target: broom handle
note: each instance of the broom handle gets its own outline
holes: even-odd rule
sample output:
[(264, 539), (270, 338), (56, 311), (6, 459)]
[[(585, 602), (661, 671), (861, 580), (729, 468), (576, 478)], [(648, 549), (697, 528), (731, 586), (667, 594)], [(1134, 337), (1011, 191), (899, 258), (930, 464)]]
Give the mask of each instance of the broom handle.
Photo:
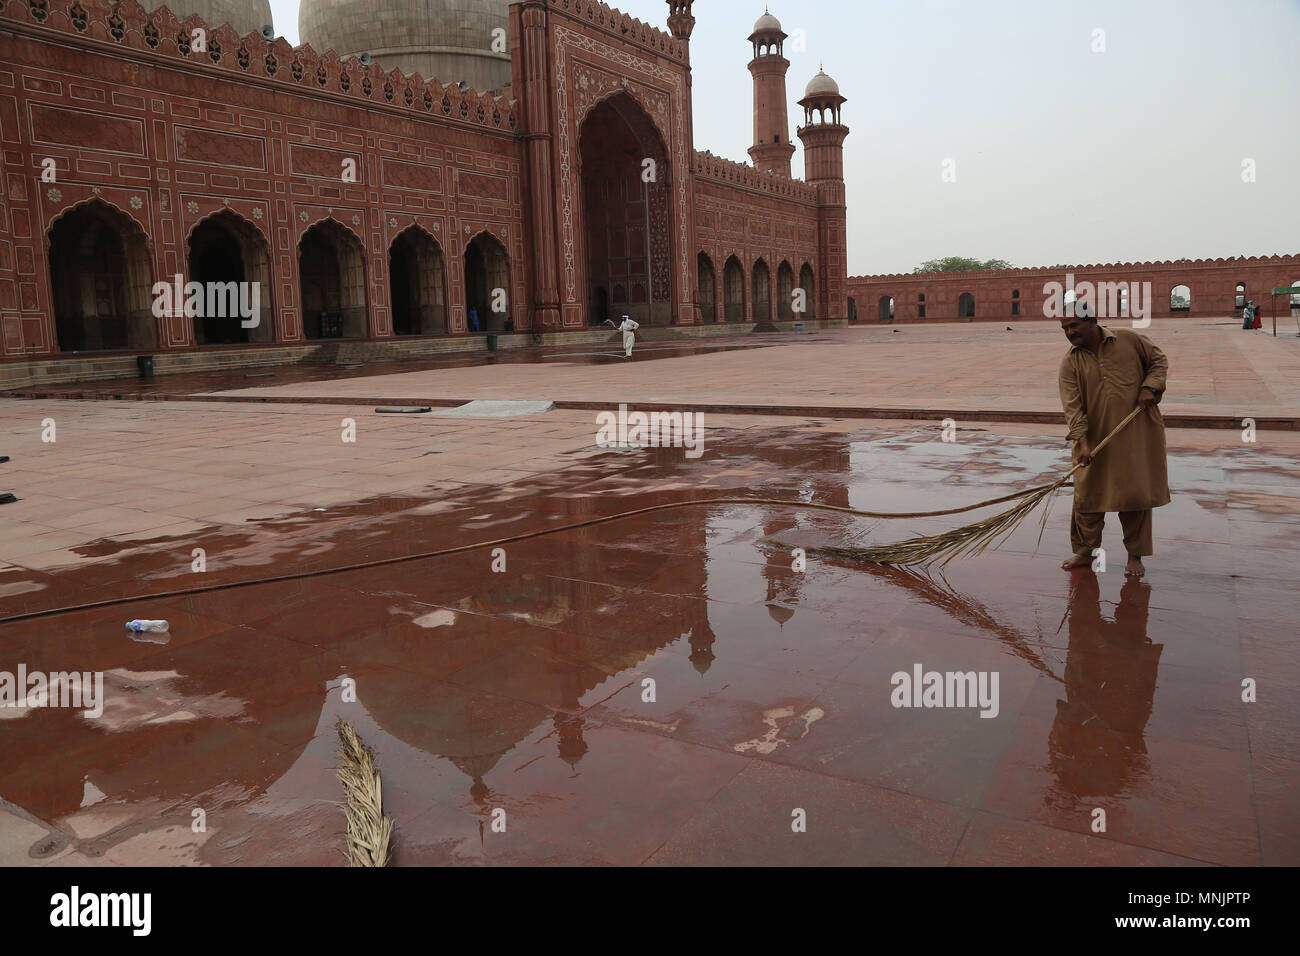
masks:
[[(1097, 454), (1125, 427), (1143, 410), (1141, 405), (1138, 405), (1103, 439), (1093, 451), (1094, 461)], [(1069, 473), (1064, 476), (1062, 482), (1071, 478), (1078, 469), (1085, 466), (1080, 462), (1072, 468)]]

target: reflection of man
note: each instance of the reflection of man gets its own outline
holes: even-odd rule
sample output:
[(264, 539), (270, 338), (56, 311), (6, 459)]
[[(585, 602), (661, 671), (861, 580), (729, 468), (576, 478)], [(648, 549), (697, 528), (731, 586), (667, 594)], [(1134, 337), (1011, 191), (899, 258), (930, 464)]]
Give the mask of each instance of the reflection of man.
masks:
[(630, 358), (632, 351), (635, 338), (634, 332), (639, 328), (639, 324), (632, 320), (624, 313), (621, 324), (617, 327), (622, 333), (622, 339), (625, 350), (625, 356)]
[[(1145, 570), (1140, 557), (1152, 554), (1152, 509), (1169, 503), (1163, 421), (1157, 406), (1165, 389), (1168, 359), (1149, 339), (1130, 329), (1101, 327), (1093, 315), (1073, 315), (1061, 319), (1061, 326), (1072, 346), (1059, 365), (1059, 390), (1069, 429), (1067, 438), (1075, 442), (1074, 459), (1088, 466), (1076, 472), (1071, 537), (1073, 556), (1061, 565), (1066, 570), (1089, 566), (1093, 550), (1101, 546), (1105, 512), (1119, 512), (1128, 556), (1126, 574), (1141, 577)], [(1092, 450), (1139, 404), (1145, 411), (1119, 432), (1095, 460)]]
[(1152, 710), (1162, 645), (1152, 644), (1146, 634), (1151, 587), (1133, 578), (1125, 581), (1113, 622), (1103, 618), (1100, 607), (1098, 579), (1087, 569), (1071, 582), (1069, 613), (1069, 641), (1064, 676), (1066, 700), (1057, 700), (1057, 713), (1049, 738), (1050, 763), (1062, 788), (1075, 798), (1119, 793), (1143, 767), (1146, 750), (1142, 738)]

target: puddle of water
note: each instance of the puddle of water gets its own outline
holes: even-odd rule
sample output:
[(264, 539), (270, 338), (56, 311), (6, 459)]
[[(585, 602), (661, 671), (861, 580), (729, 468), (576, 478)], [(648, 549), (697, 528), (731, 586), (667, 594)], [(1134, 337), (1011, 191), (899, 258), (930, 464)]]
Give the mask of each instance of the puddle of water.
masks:
[[(818, 533), (845, 541), (868, 525), (850, 516), (729, 505), (676, 511), (511, 544), (507, 573), (493, 573), (487, 553), (468, 553), (316, 578), (0, 626), (0, 670), (17, 659), (48, 671), (90, 667), (107, 672), (105, 721), (48, 708), (5, 723), (0, 795), (48, 821), (78, 830), (85, 847), (151, 859), (139, 836), (186, 822), (194, 804), (206, 806), (225, 836), (183, 850), (206, 862), (256, 862), (259, 845), (283, 847), (294, 860), (328, 861), (339, 828), (315, 827), (317, 808), (340, 798), (330, 772), (334, 715), (347, 715), (375, 750), (401, 831), (410, 834), (398, 862), (438, 859), (447, 843), (474, 860), (495, 852), (476, 839), (481, 813), (497, 805), (523, 815), (541, 843), (519, 844), (514, 861), (555, 860), (555, 845), (572, 849), (596, 812), (611, 829), (585, 852), (619, 863), (653, 851), (681, 822), (665, 805), (698, 810), (736, 774), (731, 760), (779, 760), (783, 766), (960, 802), (959, 774), (977, 765), (992, 794), (1014, 789), (1023, 818), (1103, 798), (1126, 800), (1143, 819), (1192, 819), (1168, 788), (1178, 741), (1237, 752), (1240, 711), (1206, 702), (1205, 688), (1242, 649), (1224, 628), (1236, 605), (1231, 578), (1206, 578), (1192, 595), (1176, 587), (1177, 553), (1160, 558), (1170, 573), (1142, 585), (1117, 575), (1063, 574), (1051, 563), (1007, 551), (963, 563), (946, 579), (819, 560), (798, 572), (764, 538)], [(424, 494), (390, 495), (211, 533), (209, 553), (270, 555), (277, 568), (310, 569), (500, 535), (497, 525), (539, 528), (663, 500), (663, 486), (680, 482), (677, 498), (698, 497), (692, 463), (666, 449), (649, 449), (643, 461), (601, 455), (516, 495), (475, 488), (440, 498), (436, 514)], [(787, 427), (754, 439), (739, 433), (719, 436), (709, 471), (744, 483), (718, 492), (786, 496), (879, 509), (884, 501), (942, 507), (940, 483), (963, 457), (989, 465), (981, 475), (1012, 487), (1056, 465), (1060, 446), (978, 439), (954, 445), (859, 438)], [(891, 707), (888, 675), (917, 661), (941, 670), (999, 670), (1004, 695), (999, 720), (1020, 721), (1035, 761), (1001, 762), (1011, 736), (989, 737), (977, 715), (933, 713), (929, 731)], [(50, 574), (18, 573), (4, 583), (43, 585), (17, 597), (31, 608), (174, 584), (196, 536), (123, 549), (102, 543), (77, 564)], [(173, 621), (172, 643), (154, 646), (119, 639), (122, 618), (136, 613)], [(1171, 459), (1171, 475), (1208, 481), (1218, 466), (1190, 455)], [(33, 772), (15, 754), (57, 752), (60, 758)], [(214, 564), (210, 582), (246, 577), (250, 569)], [(657, 675), (654, 702), (641, 702), (649, 675)], [(628, 808), (639, 808), (636, 827), (618, 827)], [(957, 757), (935, 741), (957, 742), (967, 750)]]

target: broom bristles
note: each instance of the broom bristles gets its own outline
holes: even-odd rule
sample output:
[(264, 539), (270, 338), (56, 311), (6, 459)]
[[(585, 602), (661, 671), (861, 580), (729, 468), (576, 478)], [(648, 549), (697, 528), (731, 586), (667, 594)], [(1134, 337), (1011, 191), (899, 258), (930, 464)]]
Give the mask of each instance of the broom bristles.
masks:
[[(983, 520), (940, 534), (916, 537), (894, 544), (868, 548), (826, 547), (803, 547), (804, 553), (820, 553), (886, 565), (905, 565), (926, 566), (936, 563), (942, 566), (960, 555), (978, 555), (991, 547), (995, 547), (1016, 530), (1028, 515), (1070, 479), (1082, 465), (1076, 464), (1069, 472), (1051, 484), (1030, 491), (1013, 507)], [(1094, 457), (1126, 426), (1142, 411), (1139, 404), (1093, 450)], [(1038, 538), (1040, 545), (1049, 513), (1044, 510)], [(772, 542), (788, 549), (794, 546), (779, 542)]]
[(999, 543), (1013, 532), (1037, 507), (1041, 502), (1065, 482), (1063, 478), (1058, 482), (1032, 492), (1011, 508), (977, 522), (939, 534), (917, 537), (893, 544), (863, 548), (839, 547), (804, 547), (805, 552), (820, 553), (889, 565), (929, 565), (937, 562), (941, 566), (964, 554), (977, 555)]
[(340, 717), (335, 724), (342, 747), (337, 753), (341, 763), (336, 773), (345, 788), (348, 851), (349, 865), (357, 867), (385, 867), (390, 861), (391, 820), (384, 816), (380, 773), (375, 769), (372, 751), (362, 743), (352, 726)]

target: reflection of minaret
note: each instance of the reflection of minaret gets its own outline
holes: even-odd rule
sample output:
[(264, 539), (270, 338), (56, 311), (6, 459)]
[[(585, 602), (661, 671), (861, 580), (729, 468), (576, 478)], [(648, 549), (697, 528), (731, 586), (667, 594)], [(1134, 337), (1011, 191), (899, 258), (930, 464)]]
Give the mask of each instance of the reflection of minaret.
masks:
[(558, 712), (553, 715), (553, 723), (558, 739), (558, 755), (575, 770), (582, 757), (586, 754), (588, 747), (583, 738), (584, 720), (580, 717), (572, 717)]
[[(797, 603), (803, 575), (789, 567), (769, 562), (763, 566), (763, 573), (767, 583), (766, 599), (769, 616), (779, 624), (782, 630), (784, 624), (794, 616), (795, 610), (784, 605), (790, 603)], [(776, 524), (770, 521), (765, 524), (763, 540), (768, 539), (773, 535)]]
[(1057, 700), (1057, 713), (1049, 738), (1049, 761), (1063, 791), (1075, 798), (1118, 794), (1129, 786), (1132, 777), (1146, 770), (1145, 728), (1151, 714), (1162, 645), (1152, 644), (1147, 635), (1148, 606), (1152, 587), (1133, 578), (1125, 581), (1113, 622), (1105, 620), (1100, 612), (1098, 579), (1091, 571), (1080, 571), (1072, 582), (1069, 609), (1069, 641), (1065, 670), (1065, 700)]
[[(787, 445), (774, 448), (769, 452), (773, 462), (781, 468), (782, 479), (776, 487), (783, 497), (814, 503), (849, 507), (850, 457), (848, 440), (843, 435), (829, 434), (794, 441)], [(782, 627), (795, 615), (795, 608), (787, 605), (799, 605), (805, 573), (794, 570), (789, 552), (769, 551), (761, 542), (786, 537), (805, 520), (817, 521), (822, 512), (803, 513), (786, 509), (773, 509), (767, 513), (763, 526), (763, 534), (755, 544), (767, 558), (761, 570), (766, 583), (766, 605), (769, 616)]]
[(712, 648), (716, 638), (709, 623), (706, 606), (701, 616), (701, 624), (685, 634), (692, 650), (689, 659), (697, 672), (703, 675), (708, 671), (715, 658)]

